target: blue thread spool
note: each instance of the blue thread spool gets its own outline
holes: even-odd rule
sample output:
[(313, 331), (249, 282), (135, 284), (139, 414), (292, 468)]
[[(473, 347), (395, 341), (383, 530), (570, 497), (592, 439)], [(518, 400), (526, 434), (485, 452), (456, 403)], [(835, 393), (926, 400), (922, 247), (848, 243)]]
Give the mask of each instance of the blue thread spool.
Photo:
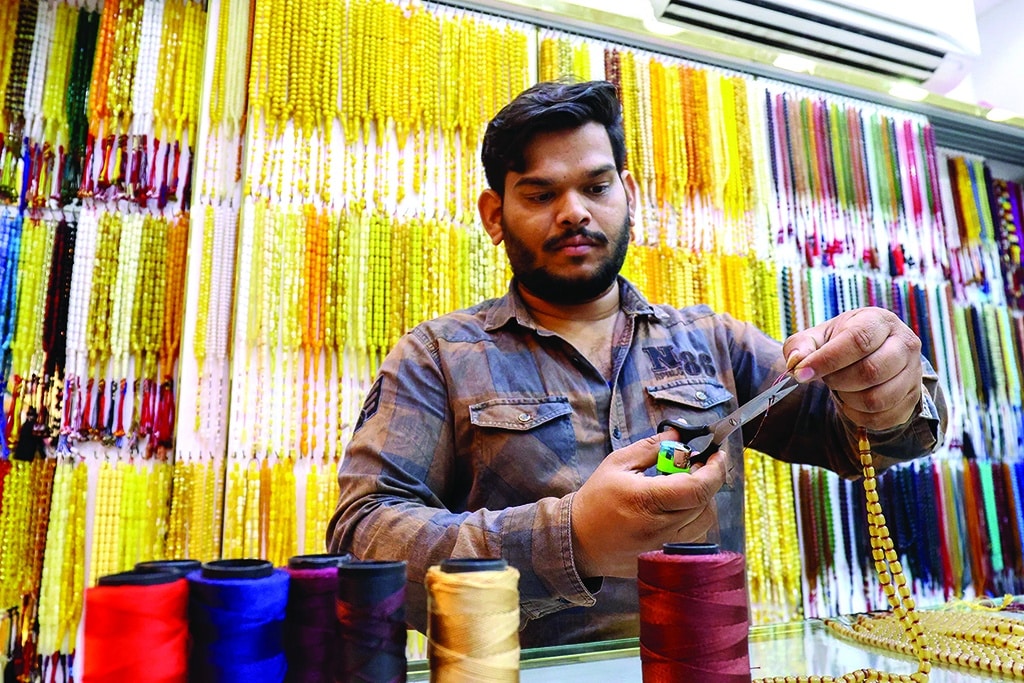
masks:
[(288, 595), (289, 575), (265, 560), (242, 559), (206, 562), (200, 570), (189, 573), (189, 620), (193, 647), (189, 662), (189, 682), (197, 683), (267, 683), (284, 681), (286, 662), (283, 643), (283, 628)]

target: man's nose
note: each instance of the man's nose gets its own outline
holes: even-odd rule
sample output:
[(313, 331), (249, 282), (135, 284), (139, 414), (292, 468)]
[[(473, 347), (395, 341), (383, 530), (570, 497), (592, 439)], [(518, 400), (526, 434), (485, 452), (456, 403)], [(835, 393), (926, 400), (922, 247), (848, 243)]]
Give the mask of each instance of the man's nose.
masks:
[(566, 192), (561, 199), (559, 206), (558, 221), (560, 225), (569, 226), (585, 225), (589, 223), (590, 215), (586, 200), (577, 192)]

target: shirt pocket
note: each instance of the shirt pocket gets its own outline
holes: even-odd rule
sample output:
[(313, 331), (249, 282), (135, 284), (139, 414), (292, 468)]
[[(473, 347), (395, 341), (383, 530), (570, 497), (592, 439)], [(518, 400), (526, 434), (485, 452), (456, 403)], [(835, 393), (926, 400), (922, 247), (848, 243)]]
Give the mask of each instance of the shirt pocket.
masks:
[[(662, 420), (673, 419), (694, 427), (707, 425), (725, 416), (731, 409), (733, 396), (724, 386), (716, 381), (698, 380), (681, 380), (670, 383), (646, 387), (655, 404), (655, 429)], [(742, 447), (726, 448), (730, 454), (725, 483), (723, 490), (732, 490), (735, 484), (735, 476), (742, 476)]]
[(530, 431), (560, 417), (572, 415), (572, 409), (567, 396), (549, 396), (540, 398), (498, 398), (469, 406), (471, 423), (477, 427), (506, 429), (517, 431)]
[(695, 427), (706, 425), (726, 415), (730, 407), (733, 396), (723, 385), (716, 381), (683, 379), (664, 384), (647, 387), (647, 391), (654, 403), (655, 427), (664, 419), (674, 419)]
[(532, 502), (544, 496), (561, 496), (575, 489), (580, 483), (575, 461), (576, 441), (572, 418), (573, 410), (568, 397), (555, 395), (536, 397), (521, 396), (496, 398), (469, 406), (474, 479), (469, 504), (486, 502), (486, 507), (493, 509)]

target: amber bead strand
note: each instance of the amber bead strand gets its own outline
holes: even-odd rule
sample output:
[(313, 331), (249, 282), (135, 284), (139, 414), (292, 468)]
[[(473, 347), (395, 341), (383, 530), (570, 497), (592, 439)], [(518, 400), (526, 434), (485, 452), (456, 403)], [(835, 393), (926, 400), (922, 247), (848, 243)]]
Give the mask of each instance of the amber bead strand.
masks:
[[(869, 440), (865, 429), (859, 428), (858, 433), (858, 446), (867, 504), (867, 515), (873, 560), (880, 584), (907, 638), (907, 643), (899, 648), (904, 652), (918, 658), (919, 666), (918, 671), (912, 674), (892, 674), (869, 668), (857, 670), (837, 677), (827, 676), (780, 676), (756, 679), (755, 683), (851, 683), (863, 681), (889, 681), (903, 683), (926, 683), (929, 678), (933, 653), (923, 634), (919, 618), (888, 529), (881, 507), (877, 491), (877, 482)], [(837, 630), (836, 622), (829, 622), (830, 629)]]

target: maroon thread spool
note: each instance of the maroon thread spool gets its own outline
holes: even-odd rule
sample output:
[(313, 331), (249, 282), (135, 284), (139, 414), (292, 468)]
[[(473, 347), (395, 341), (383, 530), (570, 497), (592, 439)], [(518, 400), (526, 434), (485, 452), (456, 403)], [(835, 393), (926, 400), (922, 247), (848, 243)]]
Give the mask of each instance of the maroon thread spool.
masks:
[(673, 544), (664, 544), (663, 550), (641, 554), (638, 558), (638, 582), (640, 613), (640, 644), (643, 678), (644, 683), (669, 683), (681, 681), (700, 681), (704, 683), (748, 683), (751, 679), (748, 644), (749, 624), (744, 557), (738, 553), (720, 550), (716, 544)]

